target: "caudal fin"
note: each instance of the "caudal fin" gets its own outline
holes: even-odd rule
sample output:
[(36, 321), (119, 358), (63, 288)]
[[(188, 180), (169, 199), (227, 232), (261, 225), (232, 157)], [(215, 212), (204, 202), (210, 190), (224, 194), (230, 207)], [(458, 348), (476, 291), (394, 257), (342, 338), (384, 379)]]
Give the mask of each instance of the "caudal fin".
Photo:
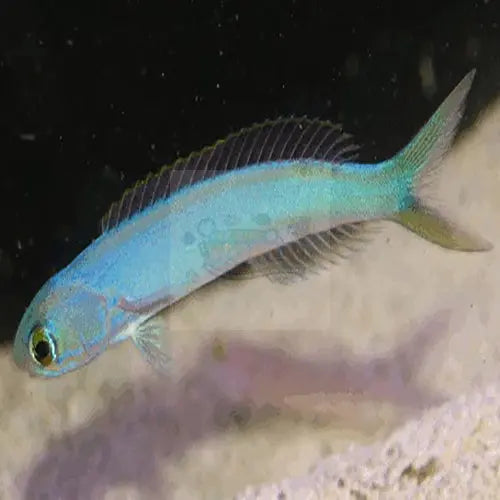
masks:
[(440, 166), (444, 157), (451, 147), (458, 125), (463, 114), (465, 101), (475, 75), (474, 69), (464, 77), (408, 145), (394, 157), (395, 166), (402, 176), (408, 176), (407, 181), (410, 188), (410, 201), (407, 207), (393, 217), (393, 220), (422, 237), (445, 248), (463, 251), (484, 251), (492, 249), (492, 244), (479, 236), (460, 228), (454, 223), (448, 220), (436, 210), (427, 206), (425, 196), (421, 192), (422, 187), (430, 183), (435, 172)]

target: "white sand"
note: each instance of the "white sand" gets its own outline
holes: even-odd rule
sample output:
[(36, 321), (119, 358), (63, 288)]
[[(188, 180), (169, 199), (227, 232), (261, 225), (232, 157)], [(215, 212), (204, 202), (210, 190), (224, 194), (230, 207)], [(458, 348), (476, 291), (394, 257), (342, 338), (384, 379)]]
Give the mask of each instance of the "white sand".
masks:
[[(302, 498), (462, 498), (497, 498), (500, 392), (495, 383), (500, 374), (500, 308), (495, 308), (500, 292), (500, 119), (498, 105), (470, 132), (449, 157), (436, 192), (452, 216), (492, 241), (497, 248), (486, 254), (459, 254), (436, 247), (392, 224), (384, 224), (364, 250), (333, 269), (293, 286), (282, 287), (261, 279), (240, 283), (217, 282), (172, 308), (165, 317), (174, 361), (171, 380), (160, 377), (149, 369), (131, 343), (124, 343), (78, 372), (51, 381), (32, 379), (16, 370), (7, 351), (0, 354), (0, 498), (105, 499), (163, 498), (184, 499), (265, 498)], [(224, 359), (214, 358), (214, 345), (223, 344)]]
[(441, 407), (427, 412), (421, 419), (410, 422), (394, 432), (389, 439), (370, 446), (354, 446), (346, 452), (321, 460), (311, 473), (259, 488), (248, 488), (237, 499), (257, 499), (280, 498), (294, 499), (345, 498), (394, 498), (431, 499), (500, 498), (500, 388), (495, 384), (466, 396), (459, 397)]

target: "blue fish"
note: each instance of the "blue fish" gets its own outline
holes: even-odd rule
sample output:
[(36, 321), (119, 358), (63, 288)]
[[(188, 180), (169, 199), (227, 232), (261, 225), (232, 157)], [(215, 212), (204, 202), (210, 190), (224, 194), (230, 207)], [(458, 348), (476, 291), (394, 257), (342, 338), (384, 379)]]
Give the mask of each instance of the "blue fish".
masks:
[(101, 222), (101, 234), (66, 267), (49, 279), (34, 297), (20, 322), (14, 344), (14, 358), (18, 366), (35, 376), (54, 377), (76, 369), (90, 362), (112, 345), (130, 338), (152, 366), (167, 371), (172, 361), (160, 338), (167, 335), (156, 319), (159, 312), (206, 284), (220, 277), (237, 280), (261, 275), (282, 283), (290, 283), (338, 259), (344, 251), (363, 238), (367, 222), (375, 220), (395, 221), (427, 240), (446, 248), (462, 251), (485, 251), (493, 247), (488, 241), (457, 226), (428, 205), (421, 188), (430, 182), (452, 143), (474, 75), (472, 70), (456, 87), (406, 147), (389, 159), (375, 164), (356, 163), (358, 148), (340, 126), (316, 119), (290, 118), (264, 122), (242, 130), (149, 176), (124, 193), (121, 199), (113, 204)]

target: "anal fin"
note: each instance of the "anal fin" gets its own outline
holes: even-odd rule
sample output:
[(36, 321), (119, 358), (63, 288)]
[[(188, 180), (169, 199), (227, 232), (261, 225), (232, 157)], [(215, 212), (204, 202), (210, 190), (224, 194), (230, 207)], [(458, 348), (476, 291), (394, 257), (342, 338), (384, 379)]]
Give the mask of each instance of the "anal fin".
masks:
[(328, 230), (311, 234), (253, 258), (237, 266), (222, 276), (225, 279), (247, 279), (265, 276), (271, 281), (283, 284), (290, 284), (302, 279), (306, 279), (311, 274), (317, 274), (319, 270), (326, 268), (325, 264), (337, 264), (339, 260), (347, 258), (350, 253), (359, 249), (362, 244), (366, 242), (367, 224), (363, 222), (357, 222), (337, 226)]

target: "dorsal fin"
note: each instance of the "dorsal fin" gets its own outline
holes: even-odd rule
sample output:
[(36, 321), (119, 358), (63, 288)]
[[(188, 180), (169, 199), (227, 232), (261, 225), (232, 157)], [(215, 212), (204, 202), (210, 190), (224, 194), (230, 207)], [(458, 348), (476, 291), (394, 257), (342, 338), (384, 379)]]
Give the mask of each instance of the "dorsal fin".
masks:
[(103, 234), (155, 202), (165, 198), (185, 187), (228, 171), (264, 162), (295, 159), (315, 159), (341, 163), (355, 158), (359, 148), (349, 140), (351, 136), (343, 132), (341, 125), (317, 119), (291, 117), (265, 121), (231, 134), (213, 145), (203, 149), (162, 168), (155, 174), (150, 174), (144, 179), (125, 191), (120, 200), (113, 203), (108, 211), (101, 220), (101, 230)]
[(373, 234), (376, 230), (375, 225), (364, 222), (354, 222), (356, 223), (343, 224), (321, 232), (311, 234), (265, 253), (252, 258), (223, 274), (222, 278), (231, 280), (240, 279), (247, 279), (265, 276), (271, 281), (283, 284), (289, 284), (301, 279), (306, 279), (308, 274), (315, 273), (319, 270), (325, 268), (325, 263), (335, 264), (341, 259), (347, 258), (349, 254), (361, 248), (362, 244), (367, 243), (369, 233)]

